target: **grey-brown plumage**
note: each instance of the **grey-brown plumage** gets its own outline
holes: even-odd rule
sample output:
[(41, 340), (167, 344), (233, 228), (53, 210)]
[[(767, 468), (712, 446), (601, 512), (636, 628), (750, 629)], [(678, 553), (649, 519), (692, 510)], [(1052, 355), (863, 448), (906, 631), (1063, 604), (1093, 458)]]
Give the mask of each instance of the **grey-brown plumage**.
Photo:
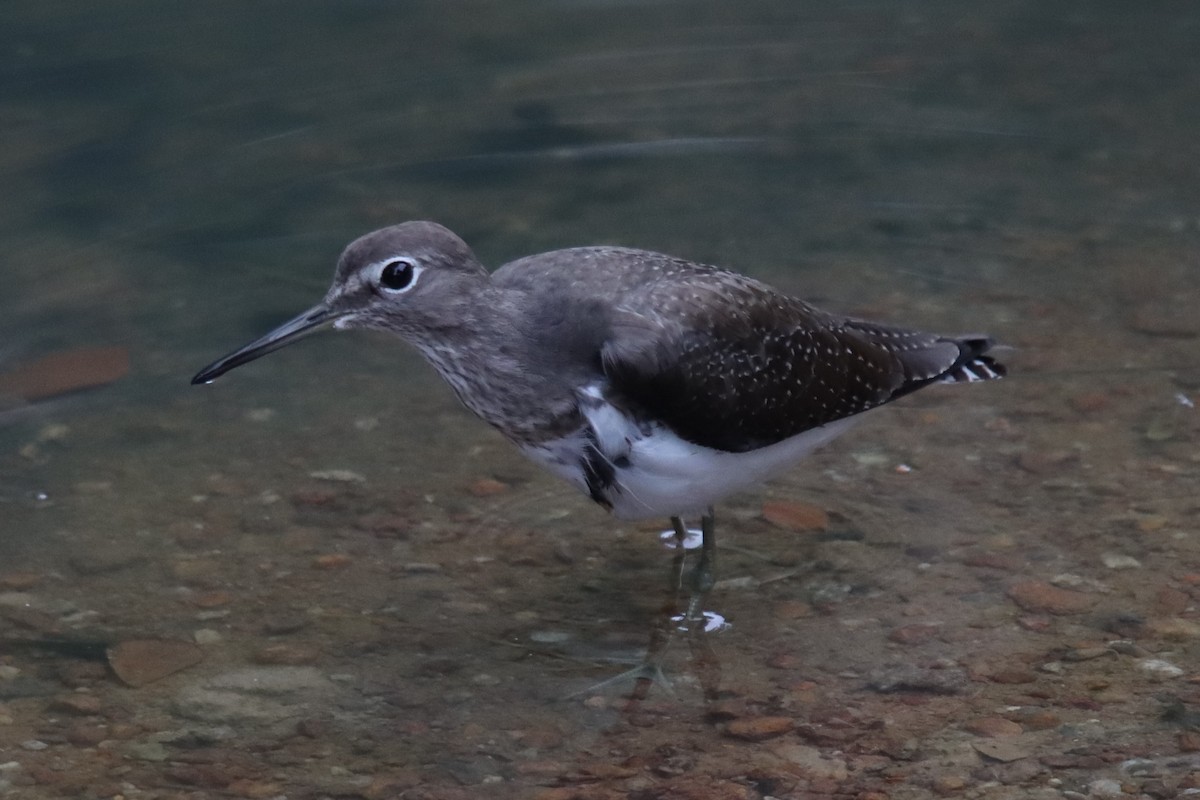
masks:
[(624, 517), (663, 512), (672, 515), (706, 507), (725, 494), (771, 474), (844, 429), (843, 421), (930, 384), (997, 378), (1005, 370), (985, 353), (993, 343), (986, 336), (950, 337), (904, 330), (827, 313), (737, 273), (652, 252), (614, 247), (573, 248), (524, 257), (488, 274), (462, 240), (434, 222), (411, 222), (370, 233), (349, 245), (339, 261), (333, 285), (322, 304), (198, 373), (193, 382), (202, 383), (323, 325), (376, 328), (394, 332), (418, 347), (469, 408), (502, 432), (530, 456)]
[[(1001, 377), (1004, 368), (985, 354), (993, 343), (986, 336), (948, 337), (905, 330), (826, 313), (745, 276), (656, 253), (613, 247), (574, 248), (525, 257), (488, 274), (464, 242), (445, 228), (430, 222), (411, 222), (373, 232), (349, 244), (339, 260), (333, 283), (322, 303), (198, 372), (192, 383), (204, 383), (324, 326), (387, 329), (416, 346), (468, 407), (515, 443), (526, 455), (622, 518), (669, 515), (677, 544), (671, 583), (692, 593), (683, 613), (667, 610), (662, 634), (654, 637), (637, 677), (655, 679), (672, 633), (682, 624), (695, 633), (709, 629), (702, 602), (714, 583), (715, 523), (712, 505), (723, 496), (772, 476), (845, 430), (862, 413), (935, 382), (964, 382)], [(694, 568), (684, 576), (685, 513), (701, 512), (701, 554)]]

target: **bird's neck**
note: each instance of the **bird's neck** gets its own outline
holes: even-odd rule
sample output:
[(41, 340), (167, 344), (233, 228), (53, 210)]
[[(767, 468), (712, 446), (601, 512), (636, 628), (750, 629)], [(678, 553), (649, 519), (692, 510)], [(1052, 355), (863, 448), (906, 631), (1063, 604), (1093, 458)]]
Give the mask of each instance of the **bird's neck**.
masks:
[[(460, 307), (445, 327), (426, 336), (413, 337), (411, 341), (448, 384), (466, 407), (512, 440), (522, 443), (539, 438), (545, 428), (567, 424), (563, 419), (574, 412), (573, 394), (553, 379), (529, 374), (528, 343), (517, 302), (491, 287), (474, 295)], [(529, 409), (540, 409), (549, 415), (531, 417)]]

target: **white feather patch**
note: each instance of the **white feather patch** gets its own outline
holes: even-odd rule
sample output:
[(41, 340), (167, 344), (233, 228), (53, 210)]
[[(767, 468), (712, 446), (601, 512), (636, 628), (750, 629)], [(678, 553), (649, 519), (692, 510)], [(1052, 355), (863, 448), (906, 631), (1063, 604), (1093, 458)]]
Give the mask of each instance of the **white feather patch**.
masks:
[[(862, 415), (842, 419), (797, 435), (766, 447), (742, 453), (720, 451), (687, 442), (662, 425), (642, 426), (606, 400), (601, 387), (594, 385), (584, 388), (581, 409), (595, 435), (600, 451), (613, 467), (616, 483), (606, 494), (614, 515), (625, 520), (657, 516), (682, 516), (701, 512), (727, 495), (749, 488), (779, 473), (851, 427)], [(522, 448), (527, 456), (587, 493), (587, 480), (581, 463), (588, 438), (583, 430), (560, 439)]]

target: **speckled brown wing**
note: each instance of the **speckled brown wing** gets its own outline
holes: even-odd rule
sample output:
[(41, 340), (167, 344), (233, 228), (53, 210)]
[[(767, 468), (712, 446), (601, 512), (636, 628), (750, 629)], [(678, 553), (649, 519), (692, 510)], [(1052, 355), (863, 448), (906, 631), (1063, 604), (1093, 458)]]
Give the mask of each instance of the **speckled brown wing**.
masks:
[[(767, 446), (821, 425), (863, 412), (939, 380), (974, 380), (1002, 375), (1002, 369), (989, 359), (978, 360), (991, 344), (985, 337), (957, 339), (899, 329), (831, 315), (798, 300), (778, 295), (762, 284), (734, 273), (715, 271), (683, 276), (641, 289), (634, 300), (620, 305), (601, 355), (605, 371), (616, 391), (692, 443), (730, 452), (742, 452)], [(956, 371), (977, 362), (985, 377), (969, 370), (963, 378)]]

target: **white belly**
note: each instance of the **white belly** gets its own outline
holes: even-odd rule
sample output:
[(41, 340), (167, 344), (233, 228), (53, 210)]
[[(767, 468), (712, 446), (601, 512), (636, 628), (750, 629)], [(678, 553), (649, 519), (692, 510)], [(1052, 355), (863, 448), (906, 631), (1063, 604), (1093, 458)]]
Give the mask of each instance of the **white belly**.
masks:
[[(615, 516), (626, 519), (660, 516), (683, 516), (701, 512), (727, 495), (746, 489), (779, 473), (851, 427), (859, 416), (842, 419), (757, 450), (735, 453), (716, 450), (689, 443), (662, 426), (640, 426), (602, 398), (598, 389), (590, 387), (581, 409), (593, 432), (597, 448), (612, 467), (613, 480), (603, 493)], [(522, 448), (527, 456), (587, 493), (591, 492), (583, 459), (590, 440), (588, 430), (582, 429), (565, 438)]]

